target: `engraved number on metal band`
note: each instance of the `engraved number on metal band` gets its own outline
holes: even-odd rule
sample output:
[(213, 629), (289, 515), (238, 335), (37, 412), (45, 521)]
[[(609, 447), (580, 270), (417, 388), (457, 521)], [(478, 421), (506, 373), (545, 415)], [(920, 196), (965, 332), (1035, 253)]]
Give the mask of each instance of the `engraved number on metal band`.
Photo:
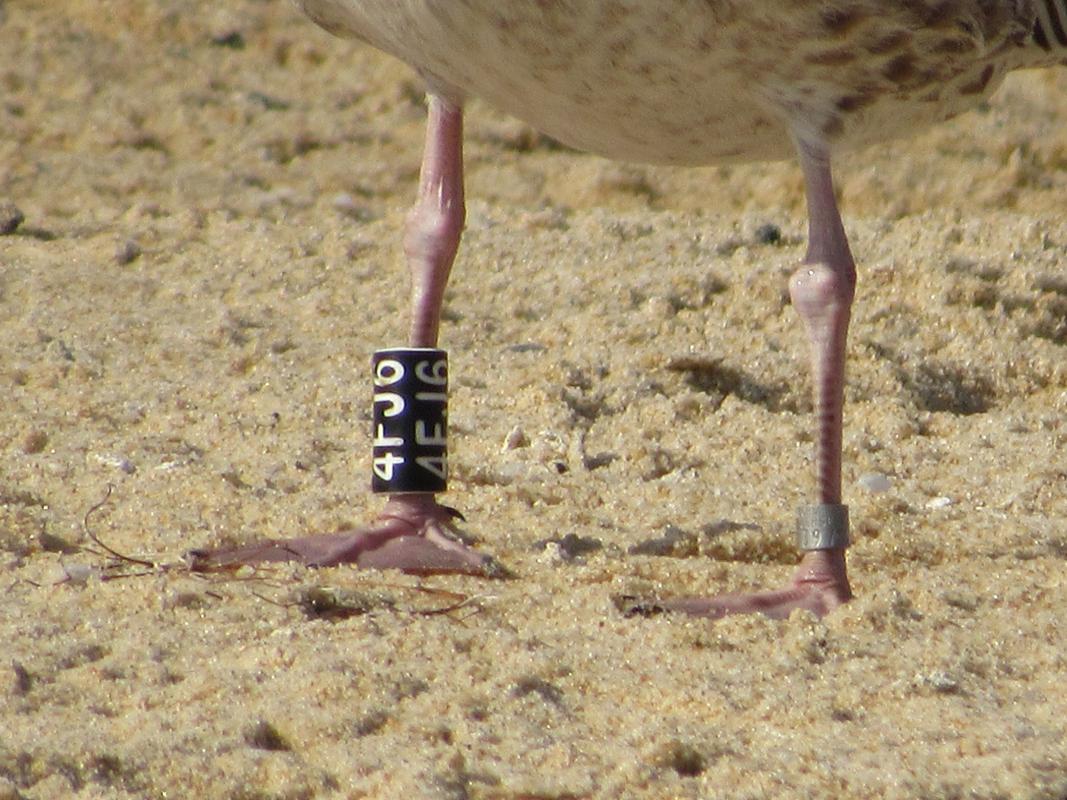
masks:
[(796, 537), (798, 550), (817, 550), (843, 548), (850, 544), (848, 506), (843, 504), (819, 504), (803, 506), (798, 510)]

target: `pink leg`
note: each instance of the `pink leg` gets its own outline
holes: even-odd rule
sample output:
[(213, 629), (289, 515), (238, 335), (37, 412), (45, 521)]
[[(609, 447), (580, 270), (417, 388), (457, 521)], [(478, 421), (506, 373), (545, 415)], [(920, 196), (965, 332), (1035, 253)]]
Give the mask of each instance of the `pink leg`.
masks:
[(854, 264), (834, 195), (828, 154), (822, 148), (799, 144), (798, 149), (805, 180), (809, 219), (809, 246), (803, 265), (793, 276), (789, 286), (792, 300), (805, 325), (811, 346), (815, 409), (817, 423), (816, 458), (818, 505), (801, 511), (808, 520), (800, 562), (789, 584), (782, 589), (754, 594), (731, 595), (709, 598), (679, 598), (653, 603), (653, 608), (682, 611), (695, 615), (719, 618), (728, 614), (760, 612), (773, 618), (787, 617), (794, 609), (807, 609), (821, 616), (852, 598), (846, 571), (847, 512), (841, 504), (841, 459), (845, 345), (856, 277)]
[[(419, 574), (462, 573), (504, 578), (508, 572), (490, 557), (476, 553), (452, 535), (455, 512), (437, 503), (433, 494), (393, 494), (379, 520), (369, 527), (336, 533), (261, 542), (237, 548), (192, 551), (189, 556), (193, 570), (221, 569), (265, 561), (298, 561), (314, 567), (347, 564), (384, 569), (393, 568)], [(435, 94), (429, 97), (427, 132), (417, 202), (408, 216), (405, 249), (411, 273), (413, 314), (410, 339), (411, 347), (436, 347), (445, 288), (459, 244), (465, 218), (462, 151), (462, 109)]]

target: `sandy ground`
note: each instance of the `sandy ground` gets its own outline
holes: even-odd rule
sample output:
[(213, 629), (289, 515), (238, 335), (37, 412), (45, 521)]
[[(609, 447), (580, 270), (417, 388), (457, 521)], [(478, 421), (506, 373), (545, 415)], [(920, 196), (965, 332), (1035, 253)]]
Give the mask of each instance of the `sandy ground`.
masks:
[[(784, 283), (804, 251), (802, 193), (794, 164), (675, 171), (620, 165), (569, 152), (475, 102), (468, 116), (469, 224), (448, 299), (443, 345), (452, 353), (453, 480), (446, 500), (467, 514), (466, 531), (521, 576), (511, 582), (285, 567), (211, 580), (175, 569), (101, 571), (110, 559), (88, 551), (83, 518), (114, 487), (87, 525), (115, 550), (174, 566), (188, 549), (368, 522), (382, 503), (369, 494), (369, 354), (404, 341), (407, 318), (401, 227), (415, 181), (425, 110), (406, 69), (356, 44), (331, 39), (281, 1), (9, 0), (0, 4), (0, 199), (25, 219), (0, 245), (0, 798), (1067, 798), (1067, 272), (1067, 72), (1015, 75), (987, 107), (911, 141), (840, 159), (841, 192), (861, 276), (850, 345), (845, 478), (856, 538), (850, 562), (857, 600), (824, 620), (623, 618), (611, 601), (618, 594), (695, 594), (775, 586), (791, 572), (793, 514), (813, 487), (806, 350)], [(889, 478), (888, 492), (864, 488), (870, 473)], [(756, 236), (765, 223), (781, 228), (777, 245)], [(661, 538), (660, 556), (631, 551)]]

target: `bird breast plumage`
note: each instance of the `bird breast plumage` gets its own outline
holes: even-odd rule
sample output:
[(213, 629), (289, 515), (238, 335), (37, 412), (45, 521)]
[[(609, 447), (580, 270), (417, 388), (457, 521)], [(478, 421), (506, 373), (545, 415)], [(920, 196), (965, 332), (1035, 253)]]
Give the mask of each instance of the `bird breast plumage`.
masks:
[(694, 164), (781, 158), (793, 153), (792, 137), (836, 147), (854, 147), (909, 133), (969, 109), (991, 93), (1007, 71), (1041, 56), (1025, 46), (1033, 28), (1033, 0), (587, 0), (297, 0), (310, 17), (333, 33), (359, 38), (415, 67), (432, 90), (458, 101), (475, 95), (570, 146), (611, 158), (651, 163)]

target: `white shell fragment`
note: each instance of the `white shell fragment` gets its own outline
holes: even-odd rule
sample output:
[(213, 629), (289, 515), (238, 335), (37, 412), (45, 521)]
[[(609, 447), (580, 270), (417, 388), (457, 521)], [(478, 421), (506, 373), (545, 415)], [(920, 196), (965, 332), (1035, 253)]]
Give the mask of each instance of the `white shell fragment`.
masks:
[(93, 577), (97, 576), (99, 571), (90, 565), (77, 563), (66, 563), (60, 565), (59, 574), (55, 582), (60, 583), (68, 582), (74, 584), (83, 584)]
[(892, 488), (892, 484), (889, 478), (884, 474), (876, 472), (871, 472), (860, 476), (857, 482), (865, 489), (874, 494), (878, 494), (886, 492)]

